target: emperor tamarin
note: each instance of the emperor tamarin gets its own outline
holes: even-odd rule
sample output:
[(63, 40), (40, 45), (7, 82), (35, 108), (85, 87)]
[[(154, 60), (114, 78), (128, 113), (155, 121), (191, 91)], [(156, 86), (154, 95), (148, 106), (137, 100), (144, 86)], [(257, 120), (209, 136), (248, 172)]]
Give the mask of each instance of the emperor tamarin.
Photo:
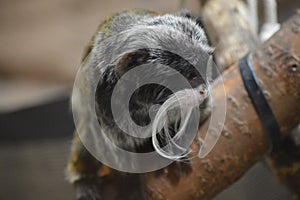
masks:
[[(81, 80), (77, 86), (80, 92), (72, 96), (72, 104), (80, 118), (72, 145), (71, 155), (68, 166), (67, 173), (69, 181), (79, 187), (76, 199), (101, 199), (101, 194), (92, 188), (93, 180), (101, 178), (99, 172), (103, 165), (95, 158), (91, 154), (82, 143), (79, 137), (92, 137), (93, 128), (87, 125), (94, 119), (92, 113), (96, 113), (97, 122), (100, 126), (103, 134), (113, 143), (120, 148), (133, 152), (147, 152), (153, 150), (150, 138), (139, 138), (126, 134), (116, 123), (112, 112), (111, 103), (114, 88), (120, 79), (133, 69), (144, 64), (151, 64), (144, 72), (141, 78), (137, 73), (131, 80), (127, 80), (130, 84), (137, 85), (144, 79), (154, 77), (159, 77), (162, 83), (166, 80), (174, 80), (173, 69), (180, 73), (188, 82), (193, 89), (206, 82), (205, 78), (196, 70), (190, 58), (192, 54), (197, 54), (197, 59), (204, 59), (207, 55), (211, 55), (213, 51), (208, 42), (199, 20), (192, 17), (187, 13), (159, 15), (153, 12), (145, 11), (126, 11), (115, 15), (109, 18), (102, 23), (93, 37), (83, 56), (83, 60)], [(146, 126), (151, 122), (150, 110), (153, 105), (161, 105), (175, 92), (156, 82), (139, 87), (132, 95), (129, 102), (130, 119), (140, 126)], [(171, 112), (169, 127), (174, 137), (181, 116), (176, 112)], [(121, 166), (123, 161), (114, 154), (114, 148), (106, 149), (100, 146), (100, 151), (108, 151)], [(207, 102), (200, 106), (204, 117), (208, 114)], [(121, 123), (128, 123), (128, 118), (119, 115)], [(122, 94), (126, 94), (126, 84), (121, 87)], [(116, 100), (122, 109), (122, 97)], [(91, 105), (88, 99), (94, 98), (95, 104)], [(163, 146), (165, 138), (161, 137), (160, 141)], [(171, 69), (158, 67), (162, 65), (167, 66)]]

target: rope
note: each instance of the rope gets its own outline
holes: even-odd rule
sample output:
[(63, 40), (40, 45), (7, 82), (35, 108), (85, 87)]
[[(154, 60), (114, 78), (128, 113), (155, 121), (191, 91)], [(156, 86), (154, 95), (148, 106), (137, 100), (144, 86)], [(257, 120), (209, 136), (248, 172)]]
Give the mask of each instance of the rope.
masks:
[(268, 39), (276, 32), (280, 29), (280, 24), (278, 23), (277, 12), (277, 4), (276, 0), (265, 0), (263, 1), (264, 5), (264, 11), (265, 21), (263, 25), (260, 33), (260, 37), (261, 41), (264, 41)]
[(265, 0), (263, 1), (264, 5), (264, 11), (265, 19), (265, 23), (278, 23), (277, 16), (277, 4), (276, 0)]
[[(276, 32), (280, 29), (280, 24), (278, 23), (277, 10), (277, 4), (276, 0), (263, 0), (264, 8), (264, 14), (265, 20), (263, 24), (259, 35), (262, 42), (267, 40), (268, 39)], [(255, 33), (258, 33), (258, 28), (259, 30), (258, 23), (258, 19), (257, 4), (257, 0), (247, 0), (247, 2), (250, 14), (249, 19), (250, 17), (250, 22)]]

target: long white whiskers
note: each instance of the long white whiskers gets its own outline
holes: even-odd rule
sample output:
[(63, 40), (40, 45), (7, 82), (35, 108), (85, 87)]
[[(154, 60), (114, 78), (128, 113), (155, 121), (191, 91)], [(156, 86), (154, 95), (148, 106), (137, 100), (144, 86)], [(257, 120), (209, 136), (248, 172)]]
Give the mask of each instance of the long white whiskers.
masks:
[[(184, 147), (187, 145), (181, 145), (182, 141), (186, 142), (187, 141), (183, 138), (190, 135), (187, 134), (197, 134), (185, 132), (191, 118), (194, 109), (199, 109), (200, 104), (208, 97), (208, 93), (203, 84), (197, 88), (181, 90), (175, 93), (168, 98), (160, 108), (157, 113), (154, 119), (152, 127), (152, 142), (155, 149), (157, 153), (164, 157), (169, 159), (176, 160), (184, 159), (190, 152), (189, 147)], [(180, 126), (178, 131), (173, 138), (169, 131), (169, 126), (171, 125), (172, 121), (169, 120), (168, 112), (175, 109), (180, 109)], [(166, 144), (162, 148), (159, 143), (158, 138), (159, 132), (163, 129), (164, 133), (160, 135), (165, 138)], [(177, 130), (176, 126), (173, 130)], [(177, 122), (178, 118), (174, 120)]]

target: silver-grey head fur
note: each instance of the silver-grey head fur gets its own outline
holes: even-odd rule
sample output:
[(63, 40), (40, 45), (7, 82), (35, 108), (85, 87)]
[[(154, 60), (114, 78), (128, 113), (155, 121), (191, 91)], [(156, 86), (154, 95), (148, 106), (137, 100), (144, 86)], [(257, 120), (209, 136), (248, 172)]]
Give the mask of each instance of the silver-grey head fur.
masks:
[[(109, 31), (105, 30), (100, 30), (97, 34), (91, 51), (88, 57), (85, 59), (81, 69), (84, 74), (80, 86), (80, 92), (73, 96), (72, 101), (80, 116), (78, 131), (81, 139), (93, 141), (98, 133), (95, 133), (96, 128), (90, 125), (93, 120), (95, 111), (97, 112), (97, 118), (104, 134), (117, 145), (123, 148), (131, 150), (143, 145), (145, 140), (124, 136), (118, 127), (114, 125), (113, 120), (110, 124), (106, 123), (110, 120), (109, 112), (110, 102), (97, 102), (98, 101), (106, 101), (109, 96), (106, 92), (111, 90), (112, 86), (116, 83), (119, 77), (115, 67), (124, 56), (139, 49), (147, 49), (150, 56), (147, 61), (155, 64), (165, 59), (151, 50), (155, 49), (174, 50), (171, 52), (177, 54), (184, 58), (193, 65), (199, 65), (199, 63), (206, 63), (198, 67), (206, 68), (207, 54), (212, 54), (213, 50), (208, 44), (208, 41), (202, 28), (191, 19), (184, 17), (168, 14), (160, 16), (154, 16), (150, 14), (138, 14), (131, 12), (124, 12), (113, 17), (110, 23)], [(149, 70), (148, 76), (159, 76), (168, 75), (168, 71)], [(95, 98), (95, 90), (101, 97), (96, 100), (96, 108), (89, 103), (91, 98)], [(105, 150), (97, 146), (98, 151), (108, 151), (111, 157), (114, 147)], [(152, 104), (148, 102), (145, 109), (146, 112)], [(126, 118), (123, 122), (126, 123)]]

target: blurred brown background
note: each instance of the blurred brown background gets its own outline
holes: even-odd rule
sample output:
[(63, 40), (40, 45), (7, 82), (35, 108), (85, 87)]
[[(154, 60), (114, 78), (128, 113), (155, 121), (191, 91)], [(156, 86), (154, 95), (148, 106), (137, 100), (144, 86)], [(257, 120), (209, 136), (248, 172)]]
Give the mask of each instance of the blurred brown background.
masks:
[[(56, 93), (60, 93), (63, 89), (72, 85), (78, 66), (79, 68), (81, 55), (85, 46), (102, 20), (116, 12), (128, 9), (145, 9), (154, 10), (158, 12), (174, 12), (179, 9), (180, 4), (178, 0), (124, 0), (114, 1), (103, 0), (99, 1), (93, 0), (86, 1), (80, 0), (55, 0), (51, 1), (47, 0), (26, 0), (22, 1), (10, 0), (0, 0), (0, 89), (1, 93), (0, 104), (0, 110), (9, 110), (17, 108), (24, 104), (36, 103), (38, 99), (44, 98), (48, 99)], [(187, 0), (184, 5), (197, 13), (199, 10), (199, 5), (197, 0)]]
[[(99, 23), (106, 17), (116, 12), (132, 8), (153, 10), (159, 12), (175, 12), (182, 7), (187, 8), (195, 13), (199, 12), (201, 7), (198, 0), (187, 0), (183, 3), (179, 0), (93, 0), (86, 1), (82, 0), (25, 0), (21, 1), (11, 0), (0, 0), (0, 199), (22, 199), (39, 200), (62, 199), (67, 200), (73, 197), (72, 189), (64, 179), (64, 169), (68, 155), (73, 127), (72, 117), (68, 105), (68, 96), (71, 90), (76, 71), (79, 67), (82, 52)], [(217, 199), (285, 199), (289, 198), (287, 191), (276, 183), (273, 176), (261, 162), (253, 168), (244, 178), (222, 194)], [(280, 21), (284, 20), (300, 7), (300, 0), (280, 0)]]

